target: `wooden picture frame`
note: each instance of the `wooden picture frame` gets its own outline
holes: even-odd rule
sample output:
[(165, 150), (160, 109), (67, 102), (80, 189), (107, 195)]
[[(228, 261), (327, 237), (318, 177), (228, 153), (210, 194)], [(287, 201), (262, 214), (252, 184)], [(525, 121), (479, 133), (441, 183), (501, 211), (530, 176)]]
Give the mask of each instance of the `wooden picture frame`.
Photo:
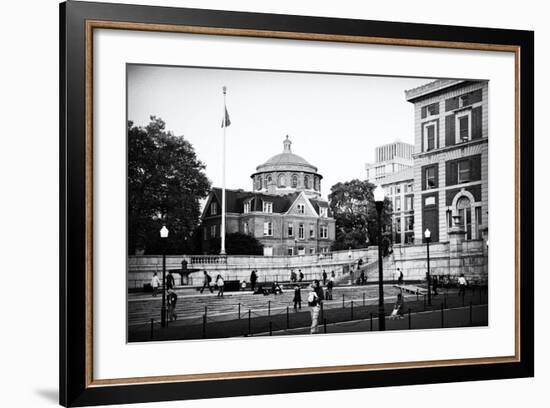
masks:
[[(280, 15), (68, 1), (60, 6), (60, 403), (65, 406), (75, 406), (221, 397), (463, 381), (527, 377), (534, 376), (534, 110), (534, 32), (527, 31)], [(177, 376), (141, 377), (97, 381), (93, 375), (92, 278), (93, 204), (93, 120), (92, 79), (93, 31), (100, 28), (161, 32), (288, 39), (457, 49), (514, 52), (516, 68), (515, 89), (515, 164), (515, 207), (516, 252), (515, 257), (516, 297), (515, 354), (509, 356), (455, 360), (413, 361), (402, 363), (313, 367), (298, 369), (216, 373)]]

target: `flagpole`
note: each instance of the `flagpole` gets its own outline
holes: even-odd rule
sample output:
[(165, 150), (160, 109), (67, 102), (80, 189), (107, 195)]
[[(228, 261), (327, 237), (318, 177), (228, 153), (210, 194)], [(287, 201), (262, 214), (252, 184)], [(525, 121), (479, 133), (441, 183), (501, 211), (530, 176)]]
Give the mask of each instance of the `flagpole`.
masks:
[(226, 253), (225, 243), (226, 233), (226, 130), (227, 126), (226, 119), (226, 95), (227, 87), (223, 86), (224, 107), (223, 116), (223, 136), (222, 159), (222, 210), (221, 233), (221, 246), (220, 255), (225, 255)]

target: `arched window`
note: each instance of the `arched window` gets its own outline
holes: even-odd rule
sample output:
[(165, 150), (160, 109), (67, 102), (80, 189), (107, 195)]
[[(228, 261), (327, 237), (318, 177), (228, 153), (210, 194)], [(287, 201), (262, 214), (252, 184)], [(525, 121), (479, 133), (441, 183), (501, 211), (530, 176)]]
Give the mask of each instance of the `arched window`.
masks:
[(278, 177), (278, 187), (285, 187), (285, 178), (284, 174), (280, 174)]
[(257, 190), (261, 190), (262, 188), (262, 180), (261, 176), (258, 176), (256, 179), (256, 188)]
[(460, 217), (460, 224), (464, 229), (466, 233), (466, 239), (472, 239), (472, 220), (471, 203), (468, 197), (463, 196), (458, 199), (456, 206), (458, 214)]
[(319, 183), (319, 179), (320, 178), (316, 177), (314, 179), (314, 187), (315, 191), (319, 191), (320, 190)]
[(272, 177), (271, 175), (267, 175), (265, 181), (265, 188), (268, 188), (269, 185), (272, 184)]
[(304, 185), (306, 189), (310, 189), (311, 188), (310, 183), (310, 177), (306, 175), (305, 177), (304, 175)]
[(291, 182), (291, 186), (292, 188), (296, 188), (298, 184), (298, 178), (296, 174), (293, 174), (292, 177)]

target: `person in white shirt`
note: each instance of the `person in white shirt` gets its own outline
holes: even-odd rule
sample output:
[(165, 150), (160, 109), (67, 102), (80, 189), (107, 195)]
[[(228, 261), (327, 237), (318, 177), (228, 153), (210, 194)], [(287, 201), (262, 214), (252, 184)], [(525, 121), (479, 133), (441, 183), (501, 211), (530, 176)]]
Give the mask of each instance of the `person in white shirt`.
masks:
[(458, 279), (459, 289), (459, 296), (465, 296), (466, 288), (467, 284), (468, 284), (466, 279), (465, 278), (463, 273), (461, 273)]
[(161, 284), (156, 271), (154, 274), (151, 281), (151, 286), (153, 290), (153, 297), (156, 297), (158, 292), (158, 288), (159, 288)]
[(217, 289), (218, 287), (218, 292), (217, 296), (219, 297), (223, 297), (224, 293), (224, 281), (221, 275), (218, 275), (216, 281)]

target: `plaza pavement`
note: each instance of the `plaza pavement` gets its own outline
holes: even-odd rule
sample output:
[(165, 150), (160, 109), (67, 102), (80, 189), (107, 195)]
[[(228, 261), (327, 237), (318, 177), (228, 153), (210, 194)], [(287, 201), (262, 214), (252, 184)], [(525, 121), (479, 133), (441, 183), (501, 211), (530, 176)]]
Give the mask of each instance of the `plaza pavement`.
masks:
[[(129, 341), (145, 341), (235, 337), (240, 336), (261, 335), (266, 333), (279, 334), (308, 334), (311, 322), (310, 313), (307, 304), (307, 291), (302, 292), (302, 310), (294, 311), (292, 307), (292, 290), (282, 295), (253, 295), (249, 292), (236, 292), (221, 298), (210, 294), (183, 296), (178, 300), (178, 320), (169, 322), (166, 328), (161, 328), (159, 323), (160, 303), (156, 297), (153, 301), (141, 300), (146, 303), (146, 318), (129, 325), (128, 336)], [(432, 307), (428, 306), (423, 296), (405, 295), (405, 311), (411, 310), (411, 320), (414, 320), (413, 328), (434, 328), (441, 327), (441, 307), (445, 314), (450, 313), (449, 322), (444, 315), (444, 327), (457, 327), (467, 325), (485, 325), (487, 321), (487, 312), (474, 306), (487, 304), (487, 291), (469, 290), (464, 298), (458, 296), (456, 290), (450, 290), (433, 298)], [(377, 328), (377, 285), (335, 288), (333, 301), (324, 302), (320, 325), (327, 318), (327, 332), (363, 331), (370, 330), (372, 316), (373, 330)], [(398, 290), (390, 285), (385, 285), (385, 314), (390, 315)], [(388, 321), (387, 325), (389, 330), (408, 328), (408, 314), (404, 320)], [(472, 322), (470, 323), (470, 302), (472, 306)], [(452, 311), (459, 309), (464, 312), (459, 315)], [(362, 321), (360, 324), (344, 323), (349, 321), (353, 322)], [(241, 302), (241, 314), (236, 309)], [(129, 313), (131, 305), (136, 302), (129, 301)], [(427, 310), (426, 316), (421, 315)]]

